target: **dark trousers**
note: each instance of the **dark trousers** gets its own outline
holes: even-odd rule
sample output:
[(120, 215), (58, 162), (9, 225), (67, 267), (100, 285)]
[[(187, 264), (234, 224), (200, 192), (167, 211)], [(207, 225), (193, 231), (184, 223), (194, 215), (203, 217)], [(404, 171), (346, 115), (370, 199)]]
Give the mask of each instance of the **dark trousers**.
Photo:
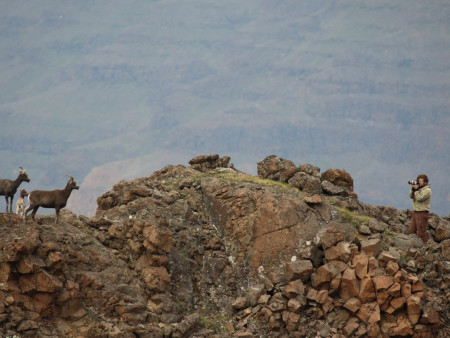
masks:
[(427, 211), (414, 211), (411, 219), (410, 226), (408, 230), (408, 234), (417, 234), (423, 241), (426, 244), (428, 240), (428, 236), (426, 231), (427, 229), (428, 222), (429, 216), (429, 212)]

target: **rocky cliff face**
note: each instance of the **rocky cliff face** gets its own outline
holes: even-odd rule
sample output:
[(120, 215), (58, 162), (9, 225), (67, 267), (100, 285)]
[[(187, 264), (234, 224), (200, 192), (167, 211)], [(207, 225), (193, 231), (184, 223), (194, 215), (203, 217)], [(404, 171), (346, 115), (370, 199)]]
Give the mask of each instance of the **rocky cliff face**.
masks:
[(305, 163), (297, 167), (290, 161), (272, 155), (258, 163), (258, 178), (237, 171), (225, 156), (207, 155), (190, 160), (190, 166), (167, 166), (148, 177), (119, 182), (108, 192), (99, 197), (97, 213), (93, 218), (78, 216), (66, 210), (59, 225), (54, 226), (52, 216), (40, 216), (37, 223), (30, 221), (25, 225), (14, 215), (0, 215), (0, 332), (3, 336), (40, 337), (163, 337), (275, 336), (304, 337), (390, 336), (443, 337), (449, 336), (450, 220), (432, 215), (430, 222), (430, 244), (425, 247), (416, 235), (405, 235), (410, 211), (362, 204), (353, 191), (353, 179), (345, 170), (330, 169), (321, 174), (319, 168)]

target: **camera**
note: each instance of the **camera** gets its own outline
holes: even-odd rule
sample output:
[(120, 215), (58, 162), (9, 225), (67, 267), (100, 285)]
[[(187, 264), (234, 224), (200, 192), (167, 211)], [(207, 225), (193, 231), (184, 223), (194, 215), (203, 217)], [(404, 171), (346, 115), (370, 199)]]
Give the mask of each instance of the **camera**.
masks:
[(410, 180), (409, 182), (408, 180), (408, 184), (413, 185), (418, 185), (418, 182), (414, 180)]

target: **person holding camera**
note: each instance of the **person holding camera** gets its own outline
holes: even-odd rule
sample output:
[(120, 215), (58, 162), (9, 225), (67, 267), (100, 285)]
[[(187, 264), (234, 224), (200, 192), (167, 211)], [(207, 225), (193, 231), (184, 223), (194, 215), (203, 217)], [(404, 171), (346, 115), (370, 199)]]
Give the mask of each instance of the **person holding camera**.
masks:
[(429, 213), (431, 202), (431, 189), (428, 183), (428, 178), (426, 174), (421, 174), (417, 176), (417, 181), (409, 181), (408, 183), (412, 185), (409, 195), (413, 202), (413, 212), (410, 224), (408, 231), (408, 234), (417, 234), (422, 240), (426, 245), (428, 240), (427, 229), (428, 221), (429, 217)]

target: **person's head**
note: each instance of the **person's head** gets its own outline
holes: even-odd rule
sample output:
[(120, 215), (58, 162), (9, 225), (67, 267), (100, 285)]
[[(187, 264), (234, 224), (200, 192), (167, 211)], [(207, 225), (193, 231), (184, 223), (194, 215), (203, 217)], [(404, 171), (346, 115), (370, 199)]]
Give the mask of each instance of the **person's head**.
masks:
[(423, 174), (421, 174), (417, 176), (417, 182), (418, 182), (420, 187), (422, 187), (428, 184), (428, 179), (427, 175)]

